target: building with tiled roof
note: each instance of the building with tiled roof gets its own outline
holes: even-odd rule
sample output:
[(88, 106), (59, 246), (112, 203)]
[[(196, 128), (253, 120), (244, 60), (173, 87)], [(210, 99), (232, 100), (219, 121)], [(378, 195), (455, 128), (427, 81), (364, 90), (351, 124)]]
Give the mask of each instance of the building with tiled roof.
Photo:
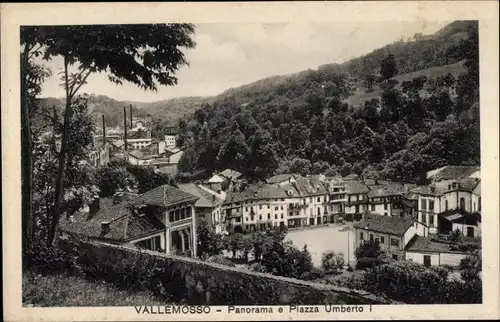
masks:
[(427, 172), (427, 179), (428, 179), (434, 182), (438, 181), (449, 180), (456, 180), (468, 178), (480, 178), (480, 166), (463, 166), (449, 165)]
[(69, 218), (63, 218), (61, 222), (61, 229), (63, 237), (80, 236), (109, 243), (134, 246), (167, 253), (174, 253), (196, 255), (196, 224), (195, 207), (198, 197), (168, 185), (164, 185), (151, 190), (139, 196), (129, 188), (118, 190), (112, 198), (96, 199), (94, 203), (90, 206), (88, 211), (82, 211)]
[[(450, 210), (462, 210), (471, 213), (481, 210), (481, 185), (480, 178), (475, 176), (479, 174), (474, 172), (479, 167), (444, 167), (435, 172), (433, 176), (438, 176), (444, 171), (442, 178), (459, 177), (456, 179), (435, 181), (426, 186), (419, 186), (411, 191), (417, 195), (417, 211), (419, 220), (429, 225), (432, 233), (445, 233), (449, 232), (448, 227), (453, 223), (446, 223), (437, 218), (439, 214)], [(468, 171), (459, 172), (465, 168)], [(474, 228), (480, 231), (479, 227)], [(466, 177), (460, 178), (462, 176)]]
[(242, 174), (240, 172), (230, 169), (225, 169), (225, 170), (219, 173), (219, 175), (229, 180), (235, 180), (241, 177)]
[(367, 194), (369, 210), (370, 212), (385, 216), (410, 217), (415, 216), (416, 206), (416, 201), (414, 196), (408, 193), (416, 186), (402, 183), (390, 182), (386, 181), (384, 184), (380, 184), (369, 187), (370, 190)]
[(406, 246), (415, 235), (422, 236), (428, 236), (429, 232), (427, 226), (411, 218), (406, 218), (374, 215), (364, 219), (360, 222), (353, 225), (355, 232), (355, 243), (356, 247), (367, 241), (378, 241), (380, 246), (381, 251), (385, 252), (397, 260), (405, 259), (405, 254), (404, 250)]
[(222, 212), (221, 206), (224, 201), (220, 195), (213, 191), (211, 193), (208, 188), (192, 183), (185, 184), (179, 184), (178, 189), (197, 197), (199, 197), (195, 204), (197, 218), (204, 217), (210, 229), (211, 229), (216, 233), (223, 233), (225, 230), (225, 219)]
[(295, 175), (293, 174), (277, 174), (279, 175), (271, 176), (273, 177), (267, 179), (266, 182), (270, 184), (281, 184), (290, 183), (293, 181), (295, 181)]
[(346, 195), (345, 210), (346, 216), (357, 217), (352, 219), (359, 219), (362, 213), (368, 211), (368, 194), (370, 190), (366, 184), (361, 181), (346, 181), (345, 184)]
[(433, 266), (440, 266), (445, 265), (458, 268), (462, 259), (470, 255), (472, 253), (455, 250), (451, 246), (450, 242), (435, 239), (430, 237), (426, 237), (415, 235), (410, 241), (405, 248), (405, 256), (406, 260), (410, 260), (428, 267)]

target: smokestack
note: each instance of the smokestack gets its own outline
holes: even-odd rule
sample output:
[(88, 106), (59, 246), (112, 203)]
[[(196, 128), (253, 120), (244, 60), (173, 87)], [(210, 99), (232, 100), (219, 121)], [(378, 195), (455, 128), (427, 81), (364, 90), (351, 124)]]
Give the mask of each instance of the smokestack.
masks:
[(133, 124), (132, 117), (133, 113), (132, 115), (133, 111), (132, 112), (132, 107), (131, 103), (129, 107), (130, 111), (130, 128), (133, 128)]
[(124, 146), (126, 152), (128, 150), (127, 137), (127, 122), (126, 107), (124, 106), (124, 138)]
[(103, 144), (106, 144), (106, 132), (105, 121), (105, 117), (103, 113), (102, 117), (102, 121), (103, 137)]

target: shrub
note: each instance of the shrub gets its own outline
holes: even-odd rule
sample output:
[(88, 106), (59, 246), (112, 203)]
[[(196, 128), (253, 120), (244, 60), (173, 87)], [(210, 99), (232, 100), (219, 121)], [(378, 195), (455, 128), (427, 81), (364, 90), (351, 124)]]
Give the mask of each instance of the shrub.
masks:
[(358, 259), (356, 265), (356, 269), (372, 269), (376, 266), (380, 264), (381, 264), (381, 260), (378, 258), (366, 257), (362, 257)]
[(43, 274), (55, 274), (62, 273), (77, 274), (80, 270), (76, 257), (69, 255), (57, 247), (48, 248), (42, 245), (35, 244), (24, 250), (22, 256), (22, 262), (23, 270), (31, 270)]
[(319, 279), (324, 278), (324, 272), (319, 269), (315, 267), (314, 267), (309, 271), (307, 271), (301, 274), (300, 279), (303, 280), (315, 280)]
[(380, 249), (380, 245), (378, 241), (376, 240), (374, 241), (367, 241), (361, 244), (356, 248), (355, 252), (355, 256), (357, 259), (365, 257), (378, 258), (382, 253)]
[(268, 273), (265, 267), (265, 266), (258, 262), (253, 262), (255, 263), (249, 264), (247, 268), (252, 271), (262, 273)]
[(336, 274), (340, 273), (344, 266), (345, 262), (343, 253), (336, 253), (332, 251), (328, 251), (322, 254), (321, 266), (325, 273), (328, 274)]

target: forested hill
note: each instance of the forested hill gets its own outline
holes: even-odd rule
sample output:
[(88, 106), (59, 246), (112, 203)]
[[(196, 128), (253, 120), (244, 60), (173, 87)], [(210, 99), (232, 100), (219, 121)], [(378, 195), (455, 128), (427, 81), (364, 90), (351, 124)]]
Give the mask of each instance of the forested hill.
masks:
[(421, 181), (428, 170), (448, 164), (480, 164), (479, 138), (478, 32), (477, 23), (455, 22), (432, 36), (417, 35), (410, 41), (396, 42), (365, 56), (342, 65), (328, 65), (294, 75), (274, 77), (227, 91), (216, 97), (211, 104), (206, 104), (191, 117), (180, 122), (181, 134), (180, 141), (184, 145), (185, 153), (179, 165), (181, 171), (187, 172), (186, 176), (207, 176), (213, 171), (230, 167), (243, 173), (251, 180), (262, 180), (269, 175), (281, 172), (359, 174), (369, 177), (381, 176), (389, 179), (416, 182)]

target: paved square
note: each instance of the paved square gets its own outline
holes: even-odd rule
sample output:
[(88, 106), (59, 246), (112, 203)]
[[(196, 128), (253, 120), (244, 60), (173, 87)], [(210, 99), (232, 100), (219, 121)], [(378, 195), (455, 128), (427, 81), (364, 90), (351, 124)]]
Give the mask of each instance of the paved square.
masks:
[(346, 264), (348, 260), (347, 256), (349, 251), (349, 260), (351, 263), (355, 263), (354, 252), (354, 230), (347, 230), (352, 227), (345, 225), (336, 224), (328, 226), (305, 228), (298, 230), (289, 231), (286, 238), (291, 240), (293, 244), (301, 249), (306, 243), (308, 251), (311, 253), (312, 260), (315, 266), (320, 267), (322, 254), (329, 250), (336, 252), (343, 252)]

